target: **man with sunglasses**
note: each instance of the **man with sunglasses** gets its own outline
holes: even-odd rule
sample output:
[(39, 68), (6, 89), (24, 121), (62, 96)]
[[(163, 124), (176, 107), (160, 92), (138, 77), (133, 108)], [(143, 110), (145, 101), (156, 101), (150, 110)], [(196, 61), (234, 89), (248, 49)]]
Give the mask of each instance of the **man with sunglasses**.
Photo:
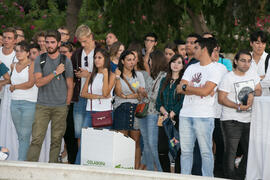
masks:
[(20, 27), (16, 27), (17, 38), (16, 41), (17, 44), (20, 42), (25, 40), (24, 33), (23, 29)]
[(63, 43), (68, 42), (70, 38), (69, 31), (67, 28), (62, 26), (63, 27), (58, 28), (58, 31), (61, 35), (61, 42)]
[[(247, 163), (249, 140), (250, 127), (251, 117), (251, 110), (253, 102), (254, 96), (260, 96), (262, 93), (260, 82), (260, 78), (255, 72), (249, 71), (250, 67), (251, 69), (252, 57), (248, 50), (240, 50), (235, 56), (233, 64), (234, 70), (226, 74), (223, 78), (218, 88), (218, 102), (222, 105), (221, 122), (221, 128), (223, 136), (224, 142), (224, 158), (223, 165), (225, 178), (232, 179), (245, 179)], [(235, 168), (235, 162), (236, 154), (238, 146), (242, 147), (243, 156), (238, 168)]]
[(156, 34), (154, 33), (147, 33), (144, 37), (144, 46), (146, 46), (142, 49), (142, 53), (144, 61), (144, 66), (146, 70), (146, 71), (150, 71), (149, 68), (150, 70), (149, 63), (150, 53), (154, 51), (155, 47), (157, 44), (157, 40), (158, 38)]
[[(87, 99), (80, 97), (80, 94), (87, 77), (92, 72), (93, 68), (94, 55), (95, 45), (94, 36), (89, 27), (83, 24), (78, 27), (75, 33), (75, 35), (78, 40), (81, 44), (81, 47), (76, 50), (73, 54), (71, 58), (74, 70), (74, 80), (75, 84), (73, 97), (72, 100), (74, 103), (74, 108), (73, 113), (74, 121), (75, 137), (78, 138), (78, 148), (80, 145), (81, 132), (82, 128), (85, 114), (86, 114), (86, 109)], [(78, 153), (75, 164), (79, 164), (80, 163), (80, 159), (79, 154), (81, 153)]]

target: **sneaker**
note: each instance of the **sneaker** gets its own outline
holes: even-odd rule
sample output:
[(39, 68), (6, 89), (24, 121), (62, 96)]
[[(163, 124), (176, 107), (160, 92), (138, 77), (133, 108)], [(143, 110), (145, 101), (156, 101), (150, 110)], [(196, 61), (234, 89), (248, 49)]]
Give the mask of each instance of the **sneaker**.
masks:
[(4, 152), (0, 151), (0, 160), (6, 160), (8, 158), (9, 154), (8, 152)]

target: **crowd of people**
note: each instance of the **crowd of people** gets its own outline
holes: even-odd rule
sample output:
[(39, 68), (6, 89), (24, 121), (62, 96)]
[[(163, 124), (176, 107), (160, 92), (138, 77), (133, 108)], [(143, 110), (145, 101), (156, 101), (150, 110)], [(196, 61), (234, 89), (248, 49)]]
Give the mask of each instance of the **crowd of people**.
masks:
[[(49, 162), (54, 163), (67, 161), (71, 164), (80, 164), (81, 156), (81, 145), (82, 127), (96, 127), (95, 118), (98, 114), (102, 113), (112, 118), (112, 123), (102, 125), (98, 127), (116, 130), (133, 139), (136, 145), (135, 156), (135, 169), (156, 171), (171, 172), (171, 163), (175, 164), (175, 173), (222, 177), (236, 179), (244, 179), (246, 173), (252, 105), (254, 96), (266, 95), (270, 92), (267, 83), (269, 79), (268, 63), (269, 57), (265, 50), (267, 39), (266, 33), (262, 31), (253, 32), (250, 36), (251, 51), (241, 50), (237, 52), (233, 60), (224, 58), (220, 53), (221, 46), (213, 34), (206, 32), (201, 36), (194, 33), (187, 36), (186, 40), (176, 40), (165, 45), (163, 50), (157, 49), (158, 39), (156, 33), (148, 33), (144, 36), (143, 43), (134, 40), (127, 46), (120, 42), (112, 31), (107, 34), (105, 43), (95, 40), (94, 35), (90, 28), (85, 25), (80, 25), (75, 32), (75, 36), (79, 43), (79, 48), (74, 42), (70, 42), (70, 35), (68, 29), (64, 27), (45, 32), (38, 32), (28, 43), (24, 38), (23, 28), (6, 28), (0, 38), (0, 91), (1, 114), (0, 119), (0, 159), (7, 159), (12, 152), (8, 152), (6, 141), (7, 136), (16, 136), (18, 140), (18, 161), (38, 161), (49, 123), (51, 123), (51, 137), (49, 157)], [(170, 155), (168, 137), (162, 123), (165, 119), (170, 119), (179, 133), (180, 148), (175, 156)], [(147, 104), (146, 114), (140, 116), (136, 115), (136, 109), (139, 103)], [(6, 120), (14, 124), (16, 135), (12, 134), (3, 124), (7, 124)], [(65, 144), (61, 151), (61, 145), (63, 137)], [(236, 159), (241, 161), (239, 165), (235, 163)]]

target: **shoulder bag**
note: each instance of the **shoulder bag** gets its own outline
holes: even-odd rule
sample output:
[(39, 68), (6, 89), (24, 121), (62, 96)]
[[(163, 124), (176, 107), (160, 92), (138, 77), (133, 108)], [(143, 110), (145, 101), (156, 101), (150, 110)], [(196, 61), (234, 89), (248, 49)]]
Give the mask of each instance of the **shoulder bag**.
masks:
[[(92, 127), (101, 127), (112, 126), (113, 122), (112, 117), (112, 110), (108, 110), (110, 111), (103, 111), (99, 112), (91, 113), (92, 125)], [(91, 111), (92, 109), (92, 99), (90, 99), (91, 103)], [(92, 83), (91, 85), (91, 95), (92, 93)]]

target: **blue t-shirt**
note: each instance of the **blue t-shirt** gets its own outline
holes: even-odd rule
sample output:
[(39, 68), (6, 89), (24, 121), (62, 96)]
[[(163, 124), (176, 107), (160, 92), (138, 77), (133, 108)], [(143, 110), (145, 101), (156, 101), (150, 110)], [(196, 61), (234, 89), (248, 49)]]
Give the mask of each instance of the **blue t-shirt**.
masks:
[(0, 77), (7, 73), (9, 70), (4, 63), (1, 63), (0, 66)]
[(232, 71), (232, 63), (230, 59), (228, 59), (220, 57), (218, 61), (218, 63), (220, 63), (226, 66), (226, 67), (228, 71)]
[(118, 65), (111, 61), (110, 64), (111, 70), (114, 74), (116, 70), (118, 66)]

